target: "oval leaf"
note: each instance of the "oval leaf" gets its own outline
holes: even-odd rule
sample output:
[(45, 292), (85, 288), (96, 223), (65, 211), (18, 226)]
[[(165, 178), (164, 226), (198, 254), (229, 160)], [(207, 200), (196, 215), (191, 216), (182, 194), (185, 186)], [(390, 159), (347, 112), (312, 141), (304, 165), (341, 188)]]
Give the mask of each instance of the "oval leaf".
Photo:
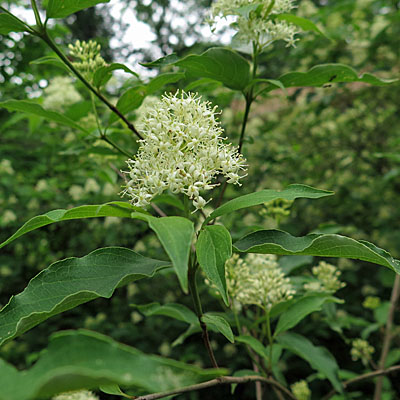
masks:
[(89, 134), (89, 132), (71, 119), (57, 112), (53, 111), (46, 110), (38, 104), (32, 102), (21, 100), (7, 100), (9, 101), (0, 102), (0, 107), (6, 108), (9, 111), (16, 111), (37, 116), (42, 117), (48, 120), (54, 121), (58, 123), (81, 131), (85, 133)]
[(146, 87), (147, 91), (147, 94), (151, 94), (163, 88), (165, 85), (177, 82), (185, 77), (185, 74), (180, 72), (181, 73), (175, 72), (171, 72), (167, 73), (161, 74), (154, 78), (148, 83)]
[(63, 209), (53, 210), (45, 214), (34, 217), (28, 221), (14, 234), (0, 245), (0, 249), (19, 237), (27, 233), (53, 223), (69, 220), (99, 217), (106, 217), (110, 216), (115, 217), (125, 217), (130, 218), (132, 211), (137, 211), (141, 210), (128, 203), (122, 202), (111, 202), (101, 205), (87, 205), (81, 206), (68, 210)]
[(317, 295), (311, 296), (306, 296), (298, 300), (287, 309), (280, 317), (276, 328), (274, 334), (277, 335), (290, 329), (295, 326), (308, 315), (316, 311), (320, 311), (322, 307), (325, 302), (334, 302), (339, 300), (331, 296)]
[(184, 68), (191, 74), (198, 77), (210, 78), (223, 83), (227, 87), (236, 90), (242, 90), (250, 83), (250, 65), (247, 60), (234, 51), (224, 48), (212, 48), (199, 55), (190, 55), (174, 63), (174, 65)]
[(212, 226), (206, 226), (201, 232), (197, 241), (196, 250), (197, 258), (200, 265), (210, 282), (216, 286), (222, 297), (226, 305), (229, 306), (225, 275), (225, 262), (232, 256), (232, 242), (230, 234), (224, 226), (220, 225), (214, 225)]
[(208, 313), (207, 313), (202, 316), (202, 321), (212, 330), (220, 333), (226, 337), (231, 343), (234, 343), (234, 336), (231, 328), (228, 322), (222, 317), (221, 316)]
[(122, 70), (127, 73), (131, 74), (137, 77), (138, 77), (138, 74), (133, 71), (129, 68), (123, 64), (119, 63), (113, 63), (110, 65), (104, 66), (97, 69), (94, 74), (93, 79), (93, 85), (97, 87), (99, 87), (103, 86), (109, 81), (112, 76), (112, 71), (118, 70)]
[(139, 310), (142, 313), (147, 317), (155, 315), (161, 315), (170, 317), (186, 323), (195, 325), (199, 323), (198, 319), (195, 313), (185, 306), (181, 304), (173, 303), (162, 305), (156, 302), (145, 305), (135, 305)]
[(102, 386), (106, 388), (119, 385), (151, 393), (173, 389), (202, 382), (226, 374), (226, 370), (218, 370), (212, 369), (206, 370), (178, 361), (153, 355), (147, 355), (136, 349), (119, 343), (108, 337), (97, 333), (83, 330), (61, 332), (53, 335), (48, 348), (42, 353), (35, 365), (28, 370), (20, 372), (4, 362), (0, 360), (0, 400), (32, 400), (40, 398), (49, 398), (54, 395), (64, 392), (82, 389), (97, 389)]
[(238, 251), (243, 252), (284, 255), (308, 255), (326, 257), (339, 257), (362, 260), (388, 267), (398, 273), (400, 273), (400, 261), (395, 259), (386, 251), (366, 241), (359, 241), (344, 236), (333, 234), (312, 234), (302, 237), (295, 237), (286, 232), (277, 230), (261, 230), (248, 235), (236, 242), (234, 246)]
[[(140, 107), (146, 95), (146, 90), (144, 86), (136, 86), (125, 91), (119, 99), (116, 106), (120, 113), (125, 114), (130, 112)], [(111, 113), (109, 120), (110, 125), (115, 122), (120, 118), (116, 113)]]
[(150, 228), (155, 232), (167, 254), (170, 258), (182, 288), (186, 294), (188, 291), (188, 266), (190, 249), (194, 232), (194, 227), (191, 221), (182, 217), (163, 217), (159, 218), (148, 215), (137, 213), (133, 213), (131, 218), (137, 218), (148, 222)]
[(27, 31), (27, 27), (17, 18), (9, 14), (4, 13), (0, 13), (0, 34), (2, 35), (6, 35), (11, 32), (20, 32)]
[(236, 341), (247, 345), (253, 350), (260, 356), (268, 360), (269, 356), (269, 355), (266, 348), (259, 340), (252, 336), (248, 335), (242, 335), (237, 337), (236, 336)]
[(111, 0), (49, 0), (46, 8), (47, 12), (46, 14), (47, 18), (64, 18), (72, 14), (84, 9), (89, 8), (96, 5), (100, 3), (107, 3)]
[(313, 31), (327, 38), (328, 38), (327, 35), (318, 28), (315, 23), (308, 19), (297, 16), (293, 14), (280, 14), (275, 16), (276, 21), (277, 20), (283, 20), (287, 22), (291, 23), (299, 27), (304, 31)]
[(216, 209), (210, 215), (205, 221), (204, 224), (206, 224), (213, 219), (228, 213), (241, 209), (269, 202), (277, 199), (294, 200), (297, 198), (311, 198), (315, 199), (332, 195), (333, 192), (317, 189), (305, 185), (293, 184), (281, 191), (269, 189), (260, 191), (241, 196), (229, 201)]
[(65, 72), (70, 73), (71, 71), (59, 58), (53, 55), (48, 55), (50, 56), (44, 56), (34, 60), (30, 62), (30, 64), (35, 65), (41, 65), (45, 64), (54, 66), (61, 69)]
[(339, 368), (335, 359), (327, 349), (323, 347), (315, 347), (309, 340), (302, 336), (294, 333), (286, 333), (277, 338), (278, 343), (284, 348), (299, 356), (308, 362), (312, 368), (322, 373), (332, 384), (335, 389), (340, 392), (343, 392), (343, 388), (341, 383), (338, 378), (338, 374)]
[(111, 247), (97, 250), (81, 258), (70, 258), (54, 263), (33, 278), (23, 292), (11, 298), (9, 302), (0, 312), (0, 345), (6, 341), (18, 336), (52, 316), (99, 297), (110, 298), (117, 287), (139, 279), (152, 276), (161, 269), (166, 267), (169, 263), (144, 257), (127, 248)]
[[(372, 85), (383, 86), (391, 84), (400, 81), (397, 79), (382, 79), (368, 73), (365, 73), (359, 76), (353, 68), (342, 64), (323, 64), (312, 67), (308, 72), (290, 72), (283, 75), (278, 78), (281, 83), (286, 87), (323, 86), (324, 84), (335, 83), (364, 82)], [(272, 85), (265, 90), (269, 91), (277, 88)]]

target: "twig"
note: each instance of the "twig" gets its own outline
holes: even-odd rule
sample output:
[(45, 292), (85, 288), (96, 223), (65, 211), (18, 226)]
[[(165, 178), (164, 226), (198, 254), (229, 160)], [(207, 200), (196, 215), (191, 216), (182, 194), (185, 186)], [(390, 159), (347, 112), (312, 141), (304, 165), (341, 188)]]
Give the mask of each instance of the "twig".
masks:
[(51, 38), (45, 29), (40, 32), (35, 32), (35, 35), (41, 38), (58, 56), (69, 68), (86, 87), (107, 106), (110, 110), (116, 114), (139, 139), (143, 139), (142, 135), (138, 131), (132, 123), (111, 103), (97, 90), (93, 87), (91, 83), (86, 80), (82, 75), (74, 66), (58, 47)]
[[(346, 381), (342, 383), (345, 389), (349, 386), (356, 383), (373, 378), (387, 375), (395, 372), (400, 371), (400, 365), (397, 365), (383, 370), (379, 370), (367, 373), (351, 379)], [(331, 398), (336, 392), (335, 390), (330, 391), (324, 398), (323, 396), (323, 400), (327, 400)]]
[(270, 385), (274, 386), (287, 396), (290, 400), (297, 400), (291, 392), (278, 382), (272, 378), (268, 378), (260, 376), (253, 376), (237, 377), (227, 376), (225, 377), (221, 377), (205, 382), (198, 384), (193, 385), (178, 389), (157, 393), (136, 397), (135, 400), (154, 400), (163, 398), (168, 396), (190, 392), (225, 384), (231, 385), (232, 384), (241, 384), (251, 382), (263, 382)]
[(204, 344), (206, 348), (212, 364), (214, 369), (215, 368), (219, 368), (213, 351), (211, 345), (209, 338), (207, 326), (201, 319), (201, 317), (199, 317), (200, 324), (202, 331), (202, 336)]
[(156, 211), (158, 215), (162, 217), (166, 217), (167, 215), (164, 211), (160, 210), (162, 209), (160, 208), (154, 203), (150, 203), (151, 207)]
[[(382, 350), (378, 366), (380, 370), (384, 369), (388, 353), (389, 353), (391, 342), (393, 335), (392, 331), (393, 325), (394, 314), (400, 292), (400, 275), (396, 274), (394, 285), (392, 290), (390, 303), (390, 307), (386, 324)], [(383, 383), (383, 375), (376, 382), (374, 396), (374, 400), (380, 400), (381, 398)]]

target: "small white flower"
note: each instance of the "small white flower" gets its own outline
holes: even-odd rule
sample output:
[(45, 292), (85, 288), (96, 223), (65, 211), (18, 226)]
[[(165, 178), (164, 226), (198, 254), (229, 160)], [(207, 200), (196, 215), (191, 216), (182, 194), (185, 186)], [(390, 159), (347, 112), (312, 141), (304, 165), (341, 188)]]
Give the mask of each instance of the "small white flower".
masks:
[(183, 193), (191, 199), (196, 210), (203, 208), (208, 202), (199, 194), (203, 191), (210, 190), (217, 186), (212, 181), (217, 175), (222, 174), (232, 183), (239, 184), (240, 172), (245, 169), (245, 161), (236, 148), (223, 142), (223, 130), (216, 118), (216, 107), (211, 108), (211, 103), (204, 101), (196, 94), (182, 92), (174, 94), (164, 95), (160, 101), (147, 109), (146, 114), (141, 117), (141, 131), (144, 137), (136, 157), (127, 161), (129, 171), (123, 172), (127, 178), (127, 183), (122, 195), (128, 195), (131, 199), (132, 204), (141, 207), (148, 205), (154, 197), (167, 189), (174, 193)]
[(249, 254), (244, 258), (240, 258), (236, 253), (231, 259), (227, 261), (225, 268), (228, 291), (233, 300), (243, 305), (248, 305), (253, 304), (269, 310), (276, 304), (282, 301), (291, 299), (295, 291), (289, 281), (280, 268), (275, 255)]
[(44, 99), (43, 104), (44, 108), (53, 110), (62, 111), (68, 106), (81, 101), (82, 98), (78, 91), (74, 88), (73, 80), (69, 77), (63, 77), (59, 76), (52, 79), (49, 84), (44, 90)]
[[(283, 40), (287, 42), (287, 46), (294, 46), (297, 39), (293, 38), (297, 32), (297, 28), (292, 24), (271, 18), (276, 15), (290, 12), (295, 7), (292, 0), (266, 0), (262, 1), (258, 0), (217, 0), (213, 5), (211, 9), (211, 23), (214, 25), (218, 17), (236, 16), (236, 20), (231, 26), (238, 31), (237, 39), (245, 43), (255, 43), (261, 51), (273, 42), (279, 40)], [(243, 7), (253, 6), (254, 4), (255, 8), (249, 12), (248, 16), (243, 15)]]
[(323, 291), (333, 293), (344, 287), (346, 284), (339, 279), (341, 273), (336, 266), (329, 264), (324, 261), (320, 261), (318, 265), (313, 267), (312, 270), (313, 275), (317, 278), (317, 281), (311, 282), (304, 285), (304, 289), (312, 291)]
[(98, 397), (91, 392), (89, 391), (84, 390), (80, 391), (77, 391), (64, 393), (56, 396), (51, 400), (99, 400)]

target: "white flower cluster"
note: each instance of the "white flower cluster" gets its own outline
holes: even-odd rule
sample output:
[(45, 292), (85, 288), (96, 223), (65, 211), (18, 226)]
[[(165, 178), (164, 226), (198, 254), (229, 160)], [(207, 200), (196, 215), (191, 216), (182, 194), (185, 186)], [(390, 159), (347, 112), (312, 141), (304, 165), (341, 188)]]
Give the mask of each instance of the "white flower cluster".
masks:
[(226, 177), (228, 183), (239, 184), (240, 171), (245, 169), (245, 161), (237, 149), (230, 144), (224, 143), (222, 138), (223, 130), (216, 118), (216, 107), (212, 108), (210, 102), (204, 101), (196, 94), (182, 92), (174, 94), (164, 95), (159, 102), (147, 110), (141, 121), (141, 131), (144, 137), (140, 142), (140, 147), (135, 158), (127, 161), (129, 171), (123, 173), (127, 175), (128, 181), (122, 194), (130, 196), (133, 205), (143, 207), (149, 204), (154, 197), (167, 189), (174, 193), (183, 193), (191, 199), (196, 210), (204, 207), (207, 201), (200, 195), (201, 191), (213, 189), (217, 184), (212, 182), (215, 177), (220, 174)]
[(280, 268), (275, 255), (249, 254), (244, 258), (240, 258), (236, 253), (226, 264), (225, 269), (228, 292), (233, 300), (243, 305), (256, 305), (268, 310), (278, 303), (292, 298), (295, 292), (288, 278), (284, 274)]
[(63, 77), (59, 76), (52, 79), (49, 84), (44, 90), (44, 99), (43, 104), (44, 108), (60, 111), (64, 111), (66, 107), (75, 103), (79, 102), (82, 98), (78, 91), (74, 88), (73, 80), (69, 77)]
[(80, 391), (77, 391), (64, 393), (56, 396), (51, 400), (99, 400), (97, 396), (95, 396), (92, 392), (84, 390)]
[(296, 398), (298, 400), (310, 400), (311, 398), (311, 391), (306, 380), (301, 380), (291, 385), (291, 389), (293, 394)]
[(80, 60), (72, 63), (82, 74), (86, 79), (91, 80), (95, 71), (99, 68), (107, 65), (105, 61), (100, 54), (101, 46), (91, 39), (89, 42), (81, 41), (77, 40), (74, 45), (71, 44), (68, 46), (70, 51), (70, 55)]
[[(283, 40), (287, 42), (287, 46), (294, 46), (297, 40), (294, 36), (298, 33), (297, 29), (294, 25), (283, 20), (277, 20), (272, 17), (284, 13), (288, 13), (295, 7), (292, 0), (217, 0), (213, 5), (211, 11), (211, 21), (214, 25), (218, 17), (236, 16), (236, 20), (231, 26), (238, 31), (237, 39), (245, 43), (255, 43), (260, 51), (275, 41), (279, 40)], [(245, 9), (250, 10), (245, 13)]]
[(312, 268), (312, 273), (317, 279), (317, 281), (311, 282), (304, 285), (305, 290), (318, 291), (324, 291), (328, 292), (333, 293), (344, 287), (346, 284), (340, 281), (339, 277), (341, 273), (336, 266), (329, 264), (322, 260), (318, 265)]

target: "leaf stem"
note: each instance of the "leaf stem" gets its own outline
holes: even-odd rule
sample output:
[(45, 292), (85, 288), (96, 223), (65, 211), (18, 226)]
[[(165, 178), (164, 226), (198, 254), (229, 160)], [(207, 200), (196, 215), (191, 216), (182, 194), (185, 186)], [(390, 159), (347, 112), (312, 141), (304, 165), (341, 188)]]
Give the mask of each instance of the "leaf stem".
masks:
[(31, 5), (34, 13), (37, 26), (41, 32), (42, 31), (44, 27), (42, 22), (40, 16), (37, 6), (37, 5), (35, 0), (31, 0)]
[(100, 120), (97, 111), (95, 103), (95, 99), (93, 93), (90, 93), (92, 105), (92, 108), (95, 116), (96, 122), (100, 136), (100, 138), (109, 144), (121, 153), (129, 158), (133, 157), (132, 156), (122, 148), (106, 136), (105, 132), (102, 130)]
[(266, 315), (266, 320), (267, 336), (269, 344), (269, 351), (268, 370), (271, 371), (272, 369), (272, 351), (273, 341), (273, 337), (271, 333), (270, 315), (268, 310), (265, 311)]
[(74, 66), (70, 61), (58, 47), (52, 39), (48, 34), (47, 30), (43, 27), (42, 32), (35, 32), (35, 35), (41, 38), (58, 56), (84, 85), (98, 98), (113, 112), (114, 112), (139, 139), (143, 139), (143, 137), (138, 131), (132, 123), (111, 103), (103, 95), (100, 91), (96, 90), (96, 88), (86, 79), (83, 76)]
[(164, 398), (170, 396), (184, 393), (191, 392), (216, 386), (228, 384), (228, 385), (237, 384), (242, 384), (252, 382), (262, 382), (271, 385), (279, 390), (286, 395), (286, 397), (292, 400), (296, 400), (296, 397), (286, 388), (274, 379), (269, 377), (255, 376), (251, 376), (238, 377), (228, 376), (224, 376), (205, 382), (198, 384), (193, 385), (178, 389), (157, 393), (136, 397), (135, 400), (155, 400)]
[[(253, 94), (254, 86), (253, 88), (253, 84), (247, 92), (243, 92), (245, 99), (245, 109), (243, 118), (242, 123), (240, 136), (238, 146), (238, 152), (241, 153), (244, 141), (245, 133), (249, 115), (252, 103), (255, 98)], [(253, 42), (252, 68), (252, 79), (255, 80), (257, 73), (257, 69), (258, 57), (259, 51), (255, 42)], [(217, 208), (221, 205), (227, 186), (227, 180), (225, 180), (223, 184), (217, 201), (216, 208)], [(216, 222), (214, 221), (212, 224)]]
[(198, 268), (198, 264), (196, 260), (192, 260), (194, 262), (189, 264), (188, 276), (188, 280), (189, 290), (193, 301), (195, 312), (198, 318), (202, 331), (202, 335), (203, 341), (212, 364), (214, 368), (219, 368), (213, 351), (210, 342), (208, 333), (207, 326), (202, 319), (203, 314), (201, 302), (197, 287), (196, 276)]
[(25, 22), (17, 17), (5, 8), (2, 6), (0, 6), (0, 10), (1, 10), (5, 13), (9, 15), (17, 20), (27, 28), (27, 32), (31, 34), (35, 34), (35, 31)]

